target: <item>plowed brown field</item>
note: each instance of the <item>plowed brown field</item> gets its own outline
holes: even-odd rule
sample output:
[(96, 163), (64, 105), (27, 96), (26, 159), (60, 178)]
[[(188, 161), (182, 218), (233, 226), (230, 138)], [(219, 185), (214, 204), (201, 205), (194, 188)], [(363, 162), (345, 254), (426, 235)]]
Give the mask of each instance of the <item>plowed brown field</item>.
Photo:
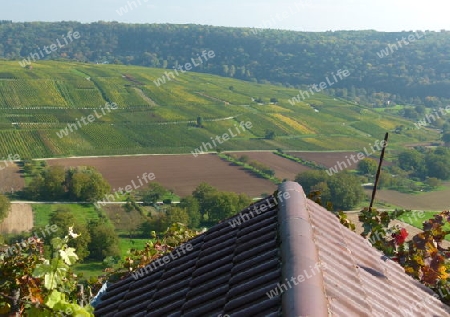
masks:
[[(378, 190), (376, 194), (376, 201), (383, 201), (393, 205), (401, 207), (407, 209), (415, 210), (438, 211), (449, 210), (450, 204), (450, 188), (447, 188), (443, 190), (430, 192), (426, 192), (419, 194), (414, 195), (402, 193), (396, 191), (390, 190)], [(447, 182), (445, 185), (449, 185)]]
[(156, 182), (160, 183), (165, 187), (172, 190), (177, 194), (181, 196), (189, 195), (202, 182), (206, 182), (219, 189), (229, 191), (248, 194), (252, 197), (258, 197), (263, 193), (271, 193), (276, 189), (276, 185), (265, 179), (254, 177), (244, 170), (240, 168), (222, 160), (214, 154), (196, 156), (188, 155), (157, 155), (91, 158), (69, 158), (48, 160), (48, 165), (77, 166), (93, 166), (101, 172), (113, 188), (124, 187), (132, 184), (132, 180), (139, 187), (138, 176), (142, 178), (143, 173), (154, 173)]
[(10, 193), (14, 192), (23, 188), (25, 184), (24, 179), (20, 173), (19, 167), (15, 164), (10, 163), (6, 166), (2, 161), (0, 165), (0, 169), (1, 167), (0, 174), (0, 193)]
[(31, 206), (29, 204), (21, 203), (15, 203), (11, 204), (11, 208), (9, 212), (7, 217), (0, 223), (0, 234), (16, 234), (27, 231), (31, 230), (33, 227), (33, 214)]
[[(358, 162), (355, 163), (350, 157), (351, 154), (355, 155), (355, 160), (357, 161), (357, 157), (358, 151), (354, 152), (289, 152), (290, 155), (304, 159), (304, 160), (313, 161), (319, 164), (321, 164), (327, 167), (333, 167), (339, 163), (337, 162), (344, 162), (347, 166), (347, 168), (342, 168), (345, 169), (349, 168), (352, 169), (356, 169)], [(379, 156), (381, 152), (376, 150), (370, 157), (378, 161)], [(385, 160), (383, 163), (383, 166), (389, 166), (393, 164)], [(372, 151), (368, 146), (367, 150), (370, 155)], [(351, 162), (351, 165), (348, 164), (347, 159)], [(344, 164), (341, 163), (341, 166), (344, 167)], [(366, 152), (360, 151), (364, 154)]]
[[(289, 152), (290, 155), (304, 159), (304, 160), (313, 161), (319, 164), (321, 164), (327, 167), (333, 167), (339, 162), (347, 162), (346, 155), (349, 159), (351, 154), (357, 155), (357, 152)], [(352, 162), (352, 166), (347, 166), (356, 169), (356, 163), (354, 163), (350, 160)]]
[(238, 153), (233, 153), (239, 156), (243, 155), (247, 155), (250, 160), (255, 160), (271, 168), (275, 171), (275, 176), (282, 179), (294, 180), (296, 176), (300, 173), (310, 169), (310, 168), (298, 163), (279, 156), (270, 152), (240, 152)]

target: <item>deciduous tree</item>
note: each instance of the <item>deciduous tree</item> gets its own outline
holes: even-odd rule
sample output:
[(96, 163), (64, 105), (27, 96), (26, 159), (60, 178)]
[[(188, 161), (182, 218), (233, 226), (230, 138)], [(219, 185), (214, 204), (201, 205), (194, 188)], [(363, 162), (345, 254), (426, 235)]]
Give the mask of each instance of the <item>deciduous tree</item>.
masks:
[(364, 158), (364, 159), (358, 162), (357, 166), (358, 172), (364, 175), (373, 175), (376, 173), (378, 165), (377, 161), (371, 158)]
[(216, 192), (217, 190), (216, 188), (204, 182), (201, 182), (196, 188), (193, 192), (192, 195), (198, 201), (200, 209), (199, 209), (202, 216), (202, 219), (205, 219), (205, 215), (207, 215), (206, 197), (210, 194)]
[(247, 196), (242, 194), (241, 195), (231, 192), (223, 192), (217, 191), (208, 195), (205, 200), (205, 204), (209, 214), (208, 222), (215, 223), (232, 216), (238, 213), (242, 210), (246, 208), (251, 203), (251, 199)]
[(300, 173), (296, 176), (295, 181), (299, 183), (303, 188), (304, 192), (308, 195), (310, 191), (314, 189), (315, 188), (312, 187), (321, 182), (326, 182), (329, 177), (324, 170), (309, 170), (304, 172)]
[(349, 210), (352, 208), (356, 207), (358, 203), (360, 203), (364, 196), (364, 192), (362, 188), (360, 180), (354, 175), (352, 175), (346, 172), (341, 172), (329, 178), (327, 185), (329, 189), (329, 200), (333, 205), (335, 209)]
[(108, 256), (116, 256), (120, 255), (119, 243), (119, 239), (113, 225), (104, 219), (100, 219), (89, 224), (88, 228), (91, 236), (91, 241), (89, 245), (90, 257), (94, 259), (101, 260)]
[(198, 200), (194, 198), (194, 197), (190, 195), (185, 197), (181, 199), (179, 206), (181, 208), (182, 208), (186, 209), (189, 219), (188, 223), (188, 227), (193, 229), (199, 227), (202, 220), (202, 216), (200, 212), (200, 206)]
[(148, 186), (143, 195), (143, 199), (144, 205), (155, 205), (158, 201), (162, 199), (162, 197), (168, 193), (168, 190), (159, 183), (155, 182), (151, 182)]

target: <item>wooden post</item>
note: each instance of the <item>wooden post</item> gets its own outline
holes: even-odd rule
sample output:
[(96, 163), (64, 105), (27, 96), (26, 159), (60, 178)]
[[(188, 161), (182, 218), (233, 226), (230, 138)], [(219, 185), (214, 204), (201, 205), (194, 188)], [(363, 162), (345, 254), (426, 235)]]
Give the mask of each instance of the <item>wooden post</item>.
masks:
[(384, 158), (385, 150), (386, 146), (387, 148), (388, 133), (386, 132), (384, 140), (384, 142), (381, 153), (378, 167), (376, 175), (375, 182), (373, 188), (372, 195), (370, 203), (369, 210), (369, 212), (372, 208), (376, 193), (378, 183), (380, 175), (382, 163)]

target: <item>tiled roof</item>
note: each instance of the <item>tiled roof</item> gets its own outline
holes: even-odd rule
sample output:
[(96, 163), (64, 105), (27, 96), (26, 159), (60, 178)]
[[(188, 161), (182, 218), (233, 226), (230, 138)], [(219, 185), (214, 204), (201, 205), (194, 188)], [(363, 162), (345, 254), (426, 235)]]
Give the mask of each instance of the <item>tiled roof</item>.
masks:
[[(272, 207), (263, 213), (246, 221), (243, 225), (234, 228), (226, 221), (215, 226), (203, 234), (191, 240), (193, 250), (179, 258), (155, 270), (143, 278), (136, 280), (132, 277), (117, 283), (110, 287), (96, 310), (96, 316), (190, 316), (194, 317), (205, 316), (218, 316), (223, 313), (233, 316), (279, 316), (281, 309), (281, 297), (269, 300), (265, 293), (276, 286), (281, 278), (280, 253), (277, 238), (277, 210), (274, 198), (268, 199)], [(251, 207), (252, 209), (263, 204), (265, 200)]]
[(278, 195), (260, 201), (240, 213), (234, 220), (239, 220), (241, 224), (228, 219), (190, 241), (194, 249), (165, 264), (157, 266), (155, 270), (137, 280), (131, 277), (110, 286), (95, 311), (96, 316), (243, 316), (307, 316), (311, 317), (332, 316), (450, 316), (448, 307), (432, 296), (432, 292), (405, 274), (403, 270), (397, 263), (386, 259), (363, 238), (341, 225), (334, 215), (306, 198), (301, 186), (291, 181), (280, 185)]

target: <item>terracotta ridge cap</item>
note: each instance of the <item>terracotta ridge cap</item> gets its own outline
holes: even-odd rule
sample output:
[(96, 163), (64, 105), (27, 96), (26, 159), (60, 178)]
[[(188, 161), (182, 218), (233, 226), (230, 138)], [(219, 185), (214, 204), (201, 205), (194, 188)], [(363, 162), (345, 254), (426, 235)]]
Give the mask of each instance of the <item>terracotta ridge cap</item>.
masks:
[(282, 294), (282, 308), (283, 316), (293, 317), (304, 316), (324, 317), (328, 316), (328, 302), (325, 293), (321, 265), (317, 248), (313, 236), (313, 230), (307, 205), (307, 198), (301, 186), (296, 182), (284, 182), (279, 185), (277, 196), (279, 206), (278, 213), (279, 230), (282, 265), (282, 279), (279, 285), (280, 289), (286, 290)]

